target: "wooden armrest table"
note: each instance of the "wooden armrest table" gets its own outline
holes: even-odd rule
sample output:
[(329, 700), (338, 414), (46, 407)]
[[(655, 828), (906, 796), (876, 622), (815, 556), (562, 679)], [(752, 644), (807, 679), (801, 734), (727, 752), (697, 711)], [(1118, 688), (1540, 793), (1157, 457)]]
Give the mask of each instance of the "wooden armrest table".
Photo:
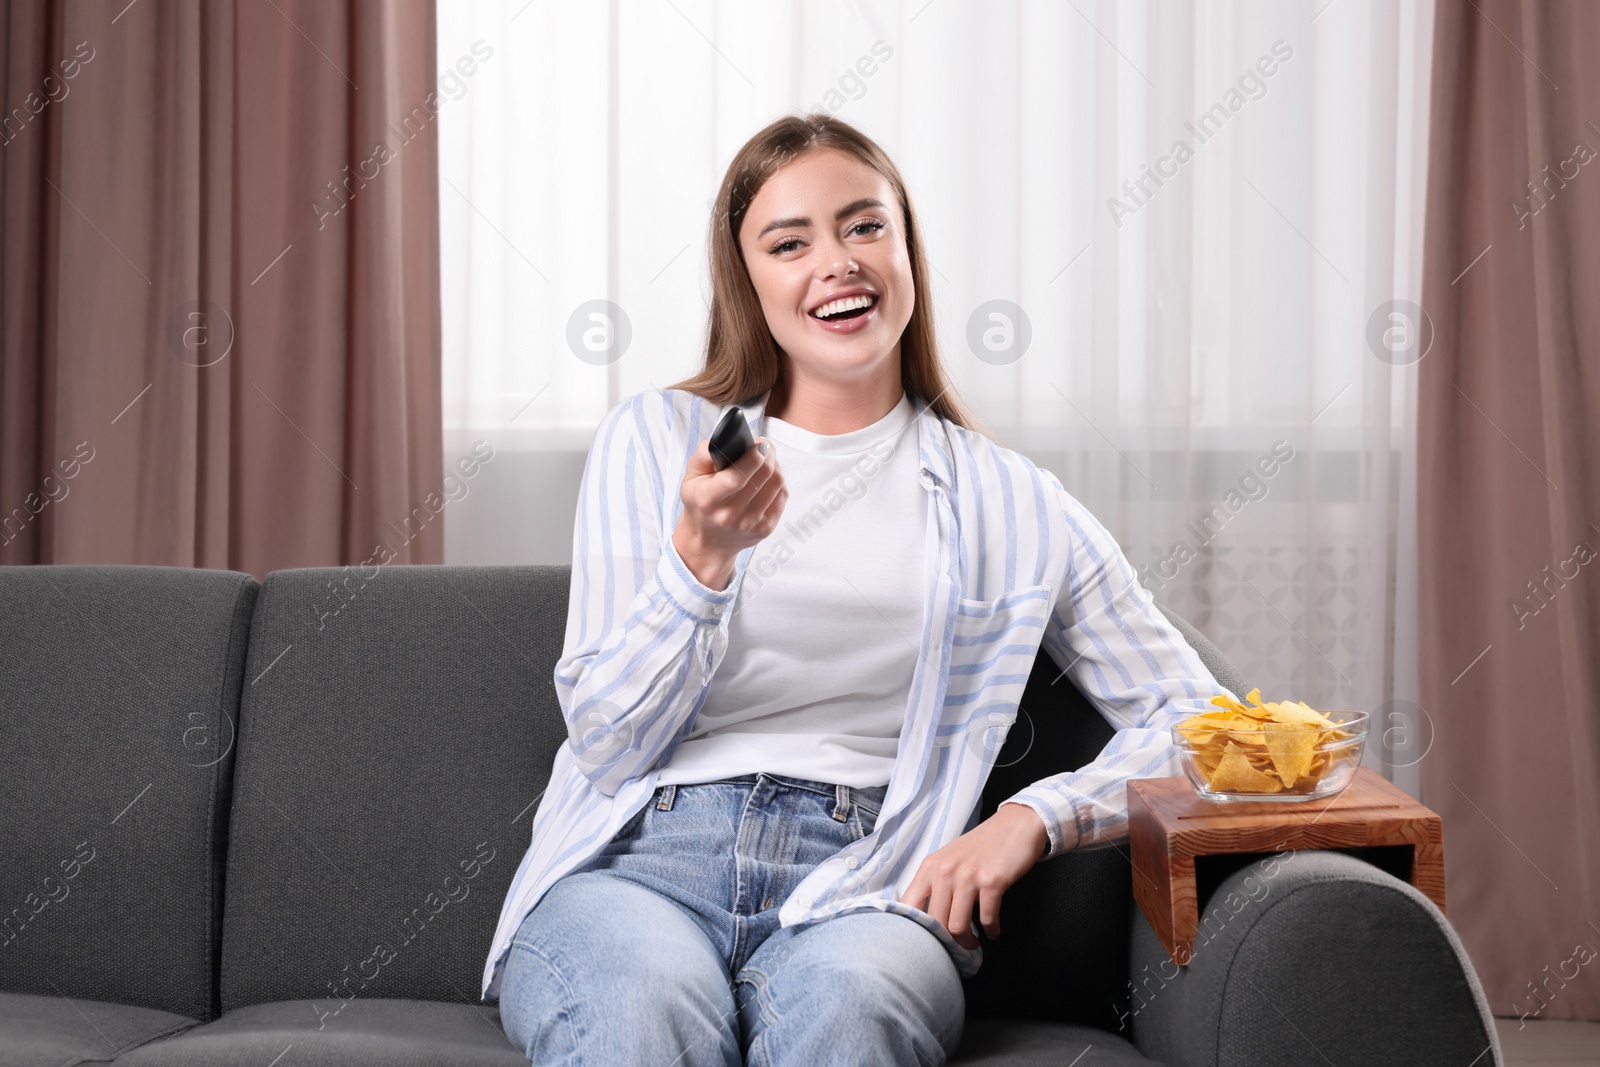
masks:
[(1414, 849), (1410, 881), (1442, 910), (1446, 907), (1441, 818), (1365, 765), (1339, 794), (1322, 800), (1297, 803), (1204, 800), (1182, 776), (1133, 780), (1128, 783), (1129, 832), (1135, 898), (1174, 963), (1186, 966), (1192, 957), (1199, 924), (1195, 856), (1319, 849), (1339, 850), (1366, 846), (1407, 845)]

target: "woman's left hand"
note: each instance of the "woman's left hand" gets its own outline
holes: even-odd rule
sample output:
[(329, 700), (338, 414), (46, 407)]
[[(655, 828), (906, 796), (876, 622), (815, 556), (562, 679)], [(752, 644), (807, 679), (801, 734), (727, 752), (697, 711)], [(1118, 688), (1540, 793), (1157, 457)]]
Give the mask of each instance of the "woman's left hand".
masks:
[(1040, 816), (1025, 804), (1001, 804), (994, 815), (924, 859), (901, 901), (923, 910), (940, 921), (962, 947), (978, 948), (978, 938), (970, 926), (975, 904), (978, 909), (980, 923), (990, 939), (1000, 936), (999, 914), (1001, 898), (1043, 855), (1049, 838)]

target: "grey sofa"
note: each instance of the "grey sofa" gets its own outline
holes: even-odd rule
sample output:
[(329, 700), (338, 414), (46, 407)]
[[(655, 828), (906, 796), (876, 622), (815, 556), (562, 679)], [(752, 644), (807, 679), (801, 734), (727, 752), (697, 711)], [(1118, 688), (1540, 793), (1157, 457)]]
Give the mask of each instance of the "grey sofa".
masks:
[[(504, 1038), (495, 1005), (479, 1002), (480, 976), (501, 904), (530, 835), (530, 819), (564, 730), (551, 679), (563, 643), (568, 567), (309, 569), (272, 572), (263, 583), (232, 572), (124, 566), (0, 567), (0, 841), (0, 1067), (104, 1063), (164, 1065), (495, 1065), (527, 1062)], [(1070, 854), (1037, 866), (1005, 898), (1005, 937), (986, 946), (986, 966), (970, 982), (961, 1064), (1267, 1065), (1321, 1063), (1486, 1065), (1500, 1061), (1486, 1002), (1458, 941), (1435, 907), (1383, 867), (1391, 858), (1303, 852), (1276, 874), (1270, 894), (1251, 894), (1252, 857), (1201, 873), (1206, 903), (1243, 898), (1179, 975), (1132, 902), (1125, 849)], [(1042, 654), (984, 800), (984, 815), (1023, 784), (1093, 757), (1111, 732)], [(1183, 629), (1222, 682), (1240, 685), (1235, 672), (1202, 637)]]

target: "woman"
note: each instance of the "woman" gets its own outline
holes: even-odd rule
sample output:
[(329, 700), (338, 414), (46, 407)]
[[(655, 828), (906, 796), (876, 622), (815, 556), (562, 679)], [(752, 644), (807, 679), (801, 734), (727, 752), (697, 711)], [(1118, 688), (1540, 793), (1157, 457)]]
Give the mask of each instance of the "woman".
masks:
[[(484, 997), (498, 996), (505, 1031), (535, 1064), (939, 1064), (954, 1052), (963, 1031), (963, 978), (981, 965), (977, 927), (998, 938), (1001, 896), (1040, 859), (1126, 835), (1126, 779), (1178, 772), (1167, 730), (1221, 688), (1156, 607), (1110, 536), (1049, 473), (975, 429), (949, 388), (936, 351), (920, 232), (899, 172), (876, 144), (837, 118), (785, 116), (757, 134), (731, 162), (710, 229), (714, 295), (704, 370), (687, 381), (633, 395), (601, 421), (581, 485), (565, 649), (554, 675), (568, 727), (486, 966)], [(1095, 762), (1028, 786), (978, 823), (980, 794), (1042, 646), (1120, 731)], [(730, 404), (749, 415), (759, 446), (718, 472), (706, 439)]]

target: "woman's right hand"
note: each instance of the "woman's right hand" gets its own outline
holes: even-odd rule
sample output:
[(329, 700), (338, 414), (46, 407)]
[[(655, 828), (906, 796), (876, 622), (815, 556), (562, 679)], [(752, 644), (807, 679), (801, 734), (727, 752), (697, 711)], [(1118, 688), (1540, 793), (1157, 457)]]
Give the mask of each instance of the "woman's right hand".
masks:
[(717, 591), (725, 588), (734, 573), (737, 553), (769, 536), (780, 521), (788, 493), (777, 463), (775, 446), (763, 437), (736, 462), (720, 471), (715, 468), (706, 439), (690, 459), (679, 491), (684, 506), (672, 540), (681, 558), (702, 584)]

